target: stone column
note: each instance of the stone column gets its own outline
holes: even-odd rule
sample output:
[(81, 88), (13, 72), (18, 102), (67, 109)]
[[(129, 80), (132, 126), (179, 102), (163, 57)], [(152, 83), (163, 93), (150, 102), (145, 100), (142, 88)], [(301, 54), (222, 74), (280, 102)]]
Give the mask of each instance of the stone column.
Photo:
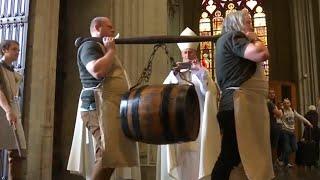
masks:
[(296, 40), (295, 48), (296, 52), (296, 64), (298, 77), (297, 81), (298, 85), (298, 90), (300, 106), (299, 106), (301, 113), (305, 112), (305, 111), (310, 104), (315, 104), (316, 99), (319, 95), (319, 80), (317, 62), (317, 56), (316, 51), (320, 50), (316, 46), (316, 33), (320, 33), (315, 31), (315, 21), (316, 19), (313, 15), (313, 10), (312, 1), (293, 0), (291, 5), (292, 9), (292, 14), (293, 27), (295, 31), (294, 36)]
[(59, 17), (59, 0), (32, 0), (30, 6), (30, 21), (29, 26), (27, 48), (26, 69), (24, 109), (24, 115), (23, 117), (25, 125), (27, 142), (27, 171), (25, 179), (32, 180), (50, 180), (52, 176), (52, 160), (53, 138), (54, 107), (55, 103), (55, 88), (56, 70), (57, 48), (58, 35)]

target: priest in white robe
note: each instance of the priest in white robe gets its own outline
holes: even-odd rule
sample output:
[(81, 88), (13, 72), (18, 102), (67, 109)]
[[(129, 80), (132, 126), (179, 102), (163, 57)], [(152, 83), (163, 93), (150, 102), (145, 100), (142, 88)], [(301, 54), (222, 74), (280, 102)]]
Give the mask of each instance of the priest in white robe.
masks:
[[(220, 132), (218, 123), (216, 118), (217, 110), (217, 95), (218, 90), (207, 69), (201, 66), (197, 56), (198, 43), (178, 43), (183, 60), (183, 65), (177, 62), (177, 69), (171, 71), (167, 78), (165, 79), (164, 84), (190, 84), (194, 84), (198, 97), (200, 105), (200, 129), (198, 137), (196, 141), (178, 144), (166, 145), (161, 145), (158, 149), (157, 172), (157, 180), (187, 180), (210, 179), (211, 172), (217, 157), (220, 151)], [(187, 28), (179, 35), (184, 36), (197, 36), (191, 29)], [(190, 63), (190, 68), (184, 69), (183, 66), (188, 63)]]

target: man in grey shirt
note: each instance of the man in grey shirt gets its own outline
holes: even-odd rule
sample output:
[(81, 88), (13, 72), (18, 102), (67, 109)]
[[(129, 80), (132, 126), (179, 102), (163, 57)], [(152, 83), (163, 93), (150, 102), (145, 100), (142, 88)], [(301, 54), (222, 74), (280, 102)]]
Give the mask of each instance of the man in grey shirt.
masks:
[(235, 121), (233, 95), (235, 89), (252, 77), (256, 70), (256, 63), (267, 60), (268, 56), (268, 50), (253, 31), (251, 18), (248, 13), (241, 11), (236, 11), (238, 12), (231, 13), (226, 17), (223, 24), (222, 35), (218, 40), (216, 46), (216, 75), (218, 84), (222, 92), (217, 116), (222, 134), (221, 152), (215, 165), (212, 172), (212, 180), (228, 180), (230, 175), (231, 170), (241, 162), (235, 129)]

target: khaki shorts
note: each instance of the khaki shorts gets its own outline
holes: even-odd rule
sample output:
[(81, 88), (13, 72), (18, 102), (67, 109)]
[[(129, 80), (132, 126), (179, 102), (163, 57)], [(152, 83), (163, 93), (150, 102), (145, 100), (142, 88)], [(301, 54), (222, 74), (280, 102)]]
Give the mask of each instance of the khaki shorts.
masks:
[(102, 151), (103, 151), (102, 147), (101, 136), (100, 128), (99, 124), (98, 115), (96, 110), (92, 111), (82, 111), (81, 113), (81, 117), (83, 121), (85, 126), (86, 126), (93, 136), (95, 140), (94, 142), (95, 148), (95, 161), (100, 160), (101, 160), (102, 156)]

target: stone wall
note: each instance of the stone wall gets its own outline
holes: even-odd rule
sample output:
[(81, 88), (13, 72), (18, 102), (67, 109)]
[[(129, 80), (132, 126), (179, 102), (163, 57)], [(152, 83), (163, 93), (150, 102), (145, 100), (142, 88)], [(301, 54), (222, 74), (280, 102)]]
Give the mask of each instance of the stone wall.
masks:
[(27, 154), (24, 178), (22, 179), (36, 180), (51, 179), (52, 169), (53, 134), (54, 126), (54, 115), (56, 76), (57, 42), (58, 38), (59, 16), (59, 0), (33, 0), (30, 4), (29, 26), (27, 46), (26, 71), (25, 84), (24, 114), (23, 118), (27, 141)]

